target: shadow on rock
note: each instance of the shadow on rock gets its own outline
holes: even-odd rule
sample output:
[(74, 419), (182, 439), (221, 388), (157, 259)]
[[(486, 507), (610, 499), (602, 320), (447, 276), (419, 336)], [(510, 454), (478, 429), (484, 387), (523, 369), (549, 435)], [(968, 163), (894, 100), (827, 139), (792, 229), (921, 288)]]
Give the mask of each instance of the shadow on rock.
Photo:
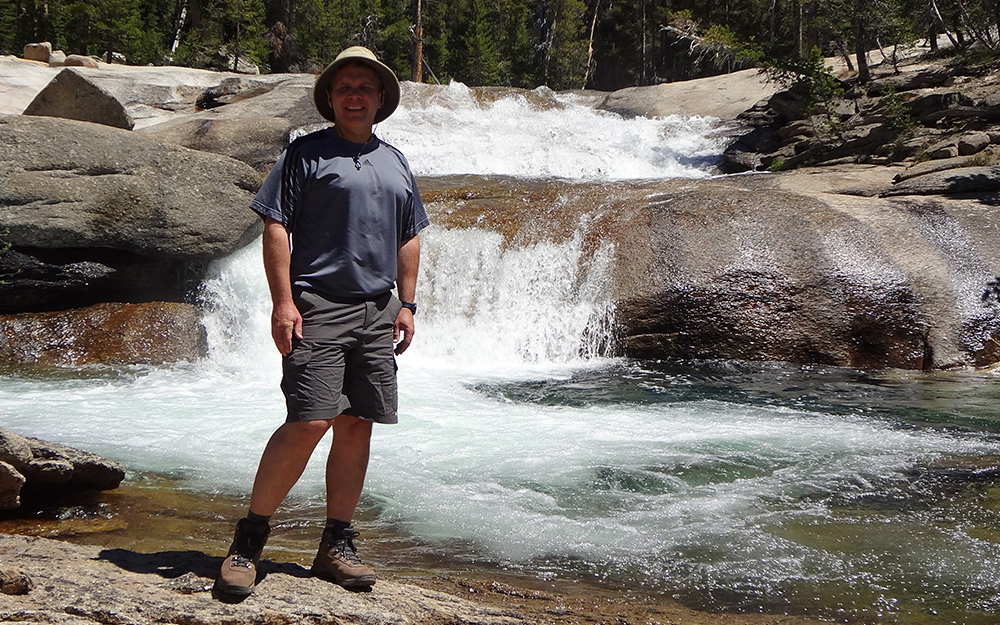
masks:
[[(175, 579), (189, 574), (213, 580), (218, 574), (224, 558), (215, 556), (211, 556), (199, 551), (167, 551), (148, 554), (122, 549), (106, 549), (99, 552), (99, 557), (131, 572), (146, 574), (155, 574), (167, 579)], [(261, 561), (259, 568), (260, 573), (258, 583), (269, 574), (278, 573), (300, 578), (312, 577), (310, 571), (297, 564), (268, 561)]]

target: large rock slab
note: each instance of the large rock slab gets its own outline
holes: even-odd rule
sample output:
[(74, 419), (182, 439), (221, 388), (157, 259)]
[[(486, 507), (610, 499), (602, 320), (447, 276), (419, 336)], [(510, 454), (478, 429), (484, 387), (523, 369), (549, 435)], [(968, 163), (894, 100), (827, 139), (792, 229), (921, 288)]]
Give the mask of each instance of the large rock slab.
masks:
[[(110, 300), (145, 301), (156, 299), (183, 299), (191, 285), (199, 280), (207, 262), (228, 255), (259, 236), (262, 223), (247, 207), (261, 182), (261, 175), (245, 164), (224, 157), (168, 145), (125, 131), (88, 123), (44, 117), (0, 116), (0, 251), (0, 313), (61, 309)], [(155, 275), (156, 279), (134, 280)]]
[(108, 92), (88, 79), (76, 70), (67, 68), (60, 72), (32, 101), (24, 110), (23, 115), (32, 115), (57, 117), (101, 124), (128, 130), (133, 129), (134, 121), (119, 101)]
[(991, 167), (962, 167), (945, 171), (935, 171), (901, 180), (884, 192), (882, 196), (927, 195), (987, 193), (1000, 191), (1000, 165)]
[[(623, 349), (627, 354), (642, 357), (765, 359), (866, 368), (889, 367), (915, 369), (987, 365), (1000, 361), (996, 338), (1000, 332), (997, 304), (982, 297), (1000, 271), (1000, 209), (986, 201), (911, 196), (893, 201), (853, 195), (866, 170), (849, 168), (837, 187), (824, 190), (808, 172), (795, 176), (762, 176), (750, 179), (703, 182), (694, 188), (653, 195), (644, 210), (650, 221), (652, 254), (644, 258), (633, 254), (624, 263), (640, 262), (650, 277), (641, 284), (630, 284), (618, 300), (618, 312), (624, 327)], [(837, 185), (833, 171), (825, 184)], [(883, 177), (892, 172), (867, 168)]]
[[(143, 128), (138, 132), (161, 141), (199, 150), (220, 154), (245, 162), (262, 172), (270, 169), (289, 142), (289, 135), (294, 129), (329, 124), (316, 112), (311, 93), (315, 78), (311, 75), (289, 75), (279, 83), (245, 91), (239, 97), (230, 99), (228, 104)], [(219, 89), (207, 91), (208, 96), (218, 92), (225, 93), (225, 86), (221, 85)]]
[[(248, 77), (233, 73), (169, 66), (153, 67), (99, 64), (97, 68), (77, 67), (73, 69), (110, 94), (124, 106), (139, 128), (173, 118), (197, 112), (207, 94), (228, 83), (227, 91), (233, 91), (234, 84), (244, 91), (254, 91), (288, 79), (287, 75), (267, 75)], [(63, 68), (9, 56), (0, 56), (0, 114), (21, 114), (30, 103)]]
[(629, 116), (664, 117), (672, 115), (714, 117), (724, 120), (732, 120), (761, 100), (769, 97), (780, 90), (775, 83), (767, 81), (758, 69), (749, 69), (723, 75), (644, 87), (632, 87), (611, 92), (597, 108)]
[(200, 315), (193, 305), (166, 301), (134, 304), (103, 303), (88, 307), (56, 312), (0, 315), (0, 364), (24, 367), (71, 367), (97, 364), (115, 366), (191, 361), (204, 357), (207, 352), (207, 337)]

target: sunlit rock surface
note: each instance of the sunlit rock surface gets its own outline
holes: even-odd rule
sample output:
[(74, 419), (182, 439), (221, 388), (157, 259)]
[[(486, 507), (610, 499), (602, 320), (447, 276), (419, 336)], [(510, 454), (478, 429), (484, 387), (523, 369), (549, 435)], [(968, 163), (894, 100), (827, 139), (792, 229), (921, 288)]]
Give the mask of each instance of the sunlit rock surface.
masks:
[(0, 571), (15, 571), (30, 579), (30, 590), (21, 594), (0, 594), (0, 622), (24, 621), (62, 624), (105, 623), (109, 622), (136, 625), (170, 622), (197, 625), (233, 625), (257, 623), (338, 623), (342, 624), (441, 623), (478, 623), (484, 625), (511, 625), (538, 622), (522, 618), (516, 610), (489, 607), (443, 593), (389, 581), (379, 581), (370, 592), (351, 592), (310, 576), (308, 570), (299, 565), (263, 562), (261, 568), (265, 576), (250, 597), (238, 603), (220, 601), (212, 597), (211, 587), (223, 559), (198, 552), (169, 552), (145, 554), (124, 550), (72, 545), (42, 538), (0, 535)]
[(81, 122), (44, 117), (0, 116), (0, 262), (0, 313), (60, 309), (112, 300), (180, 299), (197, 279), (206, 262), (241, 248), (261, 233), (261, 222), (247, 207), (261, 181), (259, 174), (243, 163), (212, 154), (162, 144), (127, 131)]

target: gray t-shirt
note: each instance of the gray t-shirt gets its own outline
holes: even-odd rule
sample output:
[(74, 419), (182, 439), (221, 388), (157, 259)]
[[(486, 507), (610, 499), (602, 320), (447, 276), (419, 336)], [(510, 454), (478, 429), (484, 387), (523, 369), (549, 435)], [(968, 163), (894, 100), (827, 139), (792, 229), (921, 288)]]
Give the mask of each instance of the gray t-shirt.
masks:
[(293, 285), (333, 300), (370, 299), (391, 290), (396, 279), (398, 249), (429, 223), (412, 174), (405, 158), (398, 150), (374, 136), (364, 146), (342, 139), (331, 127), (302, 137), (292, 142), (278, 160), (251, 204), (251, 210), (282, 223), (291, 234), (291, 279)]

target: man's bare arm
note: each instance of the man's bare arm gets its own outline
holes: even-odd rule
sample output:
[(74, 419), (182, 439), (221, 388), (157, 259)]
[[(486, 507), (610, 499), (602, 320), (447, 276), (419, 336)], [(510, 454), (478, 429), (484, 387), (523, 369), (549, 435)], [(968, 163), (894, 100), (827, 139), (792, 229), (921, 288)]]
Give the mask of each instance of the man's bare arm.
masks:
[[(397, 260), (397, 292), (400, 300), (408, 302), (414, 302), (419, 263), (419, 236), (414, 236), (400, 248)], [(414, 321), (412, 312), (406, 308), (402, 308), (395, 321), (394, 327), (393, 340), (396, 345), (395, 354), (402, 354), (411, 343), (414, 330)]]
[(290, 252), (288, 232), (282, 224), (271, 218), (266, 218), (263, 237), (263, 254), (264, 266), (272, 301), (271, 329), (272, 337), (279, 352), (284, 356), (292, 351), (292, 336), (302, 339), (302, 318), (294, 303), (291, 286), (290, 273)]

